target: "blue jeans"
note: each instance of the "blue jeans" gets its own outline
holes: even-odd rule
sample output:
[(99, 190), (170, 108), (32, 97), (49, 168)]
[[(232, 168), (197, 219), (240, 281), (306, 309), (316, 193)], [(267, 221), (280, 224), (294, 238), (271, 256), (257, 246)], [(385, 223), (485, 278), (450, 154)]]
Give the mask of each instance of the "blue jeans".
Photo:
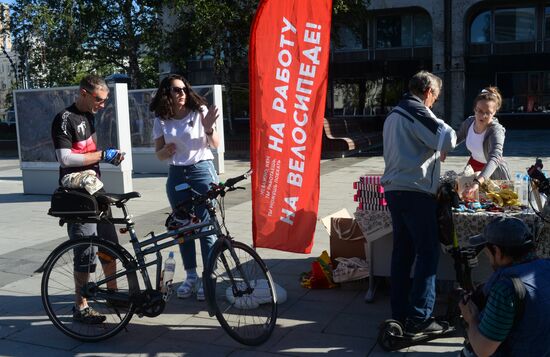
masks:
[[(435, 299), (435, 281), (439, 257), (440, 246), (436, 210), (436, 201), (434, 196), (426, 193), (407, 191), (389, 191), (385, 193), (392, 219), (393, 233), (393, 247), (391, 267), (391, 296), (392, 318), (404, 322), (407, 317), (416, 322), (421, 322), (432, 316)], [(416, 262), (412, 282), (410, 278), (411, 270), (416, 257)]]
[[(206, 193), (210, 187), (210, 183), (218, 183), (219, 181), (212, 160), (204, 160), (192, 165), (184, 166), (178, 166), (170, 165), (166, 187), (167, 196), (173, 211), (179, 202), (185, 201), (190, 199), (192, 194), (190, 190), (180, 191), (175, 191), (175, 186), (184, 183), (190, 184), (191, 188), (201, 194)], [(185, 270), (193, 269), (197, 268), (195, 240), (185, 242), (179, 245)], [(217, 238), (212, 235), (200, 239), (200, 242), (203, 264), (205, 268), (209, 252)], [(203, 204), (202, 206), (195, 207), (195, 215), (202, 221), (209, 220), (209, 215), (206, 208)]]

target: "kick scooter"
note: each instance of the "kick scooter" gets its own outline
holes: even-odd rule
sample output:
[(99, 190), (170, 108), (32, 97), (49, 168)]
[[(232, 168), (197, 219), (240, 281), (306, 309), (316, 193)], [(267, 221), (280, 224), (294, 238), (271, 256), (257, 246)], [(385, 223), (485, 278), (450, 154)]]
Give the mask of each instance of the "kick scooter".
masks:
[(445, 328), (443, 330), (432, 333), (420, 333), (412, 335), (406, 334), (404, 327), (401, 322), (393, 319), (386, 320), (381, 324), (377, 341), (385, 351), (394, 351), (442, 337), (456, 331), (456, 327), (462, 322), (458, 305), (458, 301), (464, 296), (466, 292), (473, 292), (474, 288), (471, 277), (471, 269), (478, 265), (477, 257), (482, 248), (478, 247), (473, 247), (459, 248), (457, 239), (455, 235), (452, 247), (447, 250), (453, 258), (456, 277), (459, 287), (450, 292), (446, 315), (439, 320), (435, 319)]

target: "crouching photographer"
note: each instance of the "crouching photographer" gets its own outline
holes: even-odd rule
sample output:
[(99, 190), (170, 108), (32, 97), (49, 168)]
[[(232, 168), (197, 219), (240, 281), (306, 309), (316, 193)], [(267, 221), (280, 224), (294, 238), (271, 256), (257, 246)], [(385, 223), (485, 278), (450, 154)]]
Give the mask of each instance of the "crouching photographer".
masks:
[(462, 356), (496, 356), (550, 356), (550, 344), (548, 340), (550, 329), (550, 260), (536, 257), (533, 237), (528, 227), (520, 219), (509, 217), (499, 217), (489, 223), (481, 234), (470, 238), (470, 244), (474, 246), (485, 245), (484, 250), (488, 256), (494, 272), (483, 287), (483, 293), (486, 298), (485, 306), (480, 308), (470, 299), (465, 299), (458, 304), (467, 325), (468, 347), (462, 352)]

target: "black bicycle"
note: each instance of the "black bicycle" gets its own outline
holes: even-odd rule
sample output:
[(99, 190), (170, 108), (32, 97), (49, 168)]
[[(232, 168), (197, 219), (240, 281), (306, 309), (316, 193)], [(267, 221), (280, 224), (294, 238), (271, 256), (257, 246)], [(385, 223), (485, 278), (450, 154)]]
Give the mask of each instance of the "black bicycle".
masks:
[[(158, 235), (151, 231), (143, 241), (139, 241), (135, 231), (134, 224), (126, 206), (126, 202), (141, 195), (137, 192), (122, 194), (100, 194), (95, 197), (100, 207), (116, 206), (122, 210), (124, 218), (113, 218), (105, 208), (97, 215), (78, 215), (61, 218), (60, 225), (69, 222), (98, 222), (106, 220), (125, 227), (120, 229), (121, 233), (129, 233), (134, 255), (119, 245), (97, 238), (84, 238), (65, 242), (56, 248), (36, 272), (44, 272), (41, 287), (42, 301), (48, 316), (55, 326), (67, 335), (82, 341), (99, 341), (113, 336), (125, 328), (133, 315), (155, 317), (162, 313), (173, 289), (161, 286), (162, 249), (214, 234), (218, 237), (210, 252), (203, 276), (203, 286), (210, 316), (215, 315), (224, 330), (238, 342), (248, 345), (259, 345), (266, 341), (272, 333), (276, 323), (277, 313), (277, 301), (274, 283), (266, 265), (252, 247), (243, 243), (235, 241), (226, 229), (223, 198), (227, 192), (242, 188), (234, 185), (250, 176), (249, 172), (219, 184), (211, 184), (210, 190), (201, 196), (194, 191), (191, 200), (186, 206), (206, 205), (210, 219), (204, 222), (182, 223), (181, 215), (186, 212), (172, 212), (168, 230)], [(77, 292), (86, 299), (90, 307), (106, 318), (98, 323), (92, 324), (75, 321), (72, 311)], [(75, 272), (75, 262), (88, 259), (86, 272)], [(156, 283), (154, 288), (148, 271), (149, 267), (156, 267)], [(222, 223), (218, 222), (217, 209), (222, 217)]]

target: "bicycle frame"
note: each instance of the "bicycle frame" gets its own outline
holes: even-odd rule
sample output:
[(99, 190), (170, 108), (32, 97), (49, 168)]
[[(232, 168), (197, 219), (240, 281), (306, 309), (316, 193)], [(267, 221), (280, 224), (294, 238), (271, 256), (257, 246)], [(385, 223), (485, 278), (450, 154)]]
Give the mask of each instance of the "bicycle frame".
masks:
[[(127, 267), (126, 271), (106, 278), (97, 282), (97, 286), (121, 277), (122, 275), (138, 271), (140, 272), (143, 278), (146, 290), (155, 290), (159, 288), (162, 262), (162, 257), (159, 251), (172, 246), (182, 244), (187, 241), (191, 241), (212, 235), (224, 239), (220, 225), (217, 218), (215, 208), (210, 200), (206, 203), (210, 219), (205, 222), (194, 223), (174, 230), (169, 230), (157, 235), (153, 232), (149, 233), (150, 238), (140, 241), (135, 230), (135, 223), (132, 219), (125, 204), (119, 206), (123, 212), (124, 218), (110, 218), (109, 221), (116, 225), (124, 225), (127, 227), (120, 232), (128, 232), (130, 236), (130, 242), (133, 248), (137, 265), (134, 267)], [(148, 272), (146, 268), (156, 264), (156, 288), (154, 289)], [(156, 259), (149, 262), (145, 262), (145, 257), (152, 254), (156, 254)], [(158, 243), (171, 238), (174, 238), (160, 244)], [(211, 228), (205, 230), (206, 226)]]
[[(170, 230), (157, 235), (153, 232), (149, 232), (150, 238), (143, 241), (139, 241), (135, 228), (135, 223), (132, 219), (125, 204), (119, 206), (123, 212), (124, 218), (113, 218), (108, 220), (114, 224), (122, 224), (126, 225), (126, 230), (130, 236), (130, 242), (133, 248), (137, 265), (134, 267), (126, 267), (126, 271), (114, 275), (98, 281), (96, 284), (101, 285), (129, 273), (140, 272), (143, 278), (145, 286), (145, 290), (158, 290), (160, 287), (160, 278), (162, 262), (162, 258), (160, 251), (166, 248), (186, 242), (212, 235), (216, 235), (217, 239), (222, 241), (218, 244), (226, 245), (234, 261), (238, 263), (237, 267), (244, 279), (246, 286), (246, 291), (242, 292), (237, 290), (234, 277), (225, 258), (221, 257), (222, 263), (228, 272), (229, 278), (233, 286), (233, 291), (237, 296), (241, 296), (253, 290), (240, 265), (239, 259), (236, 254), (231, 244), (227, 242), (232, 239), (223, 233), (216, 214), (216, 210), (210, 198), (205, 202), (209, 215), (209, 220), (205, 222), (194, 223), (174, 230)], [(156, 264), (156, 289), (154, 289), (148, 272), (146, 268)], [(145, 257), (152, 254), (156, 254), (156, 259), (150, 262), (145, 262)], [(171, 238), (173, 239), (162, 243), (158, 243)], [(112, 291), (110, 296), (113, 297)]]

